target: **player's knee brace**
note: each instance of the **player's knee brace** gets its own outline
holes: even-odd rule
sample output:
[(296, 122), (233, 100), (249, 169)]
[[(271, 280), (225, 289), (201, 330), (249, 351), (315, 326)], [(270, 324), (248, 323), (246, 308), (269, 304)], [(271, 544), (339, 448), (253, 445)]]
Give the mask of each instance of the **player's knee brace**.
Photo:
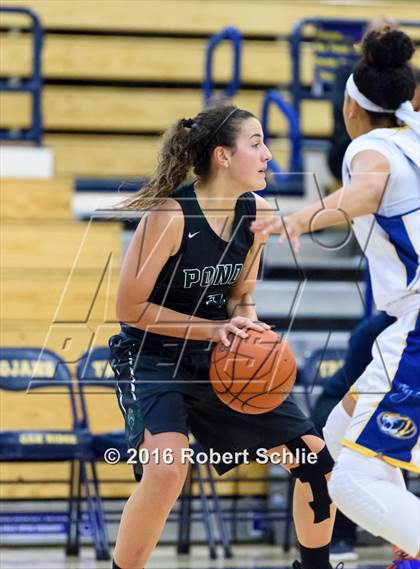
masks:
[[(313, 500), (309, 504), (314, 513), (314, 523), (320, 523), (330, 517), (330, 506), (332, 502), (328, 493), (326, 475), (330, 473), (333, 467), (334, 462), (326, 447), (317, 453), (317, 460), (312, 464), (308, 461), (302, 459), (301, 464), (297, 467), (290, 469), (291, 475), (298, 479), (303, 483), (309, 483), (313, 494)], [(306, 450), (306, 458), (311, 451), (302, 438), (297, 438), (287, 444), (288, 449), (292, 452), (296, 451), (298, 448)]]

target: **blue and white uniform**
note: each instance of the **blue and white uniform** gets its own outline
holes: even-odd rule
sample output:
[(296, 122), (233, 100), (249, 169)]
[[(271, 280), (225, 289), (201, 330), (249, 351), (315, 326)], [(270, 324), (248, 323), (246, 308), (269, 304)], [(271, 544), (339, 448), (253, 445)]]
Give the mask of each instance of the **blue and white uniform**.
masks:
[(390, 174), (381, 204), (376, 214), (359, 217), (353, 220), (355, 234), (369, 264), (374, 299), (377, 308), (397, 318), (396, 322), (386, 329), (377, 339), (372, 351), (373, 360), (351, 389), (357, 401), (351, 422), (345, 433), (342, 444), (365, 455), (378, 456), (390, 464), (420, 473), (420, 448), (419, 443), (420, 423), (420, 139), (409, 127), (398, 128), (375, 129), (353, 141), (348, 148), (343, 163), (343, 179), (346, 184), (351, 178), (351, 166), (353, 158), (363, 150), (379, 151), (387, 160), (390, 168)]

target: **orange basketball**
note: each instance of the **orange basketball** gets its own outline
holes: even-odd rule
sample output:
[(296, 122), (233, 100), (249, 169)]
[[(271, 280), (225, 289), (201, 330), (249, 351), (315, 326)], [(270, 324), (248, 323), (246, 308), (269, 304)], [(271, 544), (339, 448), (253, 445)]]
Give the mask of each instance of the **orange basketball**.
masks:
[(213, 389), (221, 401), (236, 411), (248, 414), (261, 414), (272, 410), (280, 405), (287, 397), (291, 391), (296, 378), (296, 362), (292, 351), (287, 342), (271, 330), (260, 332), (253, 330), (247, 330), (248, 338), (243, 339), (235, 335), (230, 347), (226, 347), (222, 342), (218, 343), (213, 351), (210, 369), (210, 378)]

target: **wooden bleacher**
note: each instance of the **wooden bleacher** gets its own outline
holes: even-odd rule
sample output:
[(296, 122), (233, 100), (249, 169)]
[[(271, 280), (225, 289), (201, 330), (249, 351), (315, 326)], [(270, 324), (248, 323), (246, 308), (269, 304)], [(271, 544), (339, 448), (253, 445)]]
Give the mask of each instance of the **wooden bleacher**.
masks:
[[(44, 124), (47, 131), (52, 130), (75, 132), (92, 131), (122, 133), (161, 132), (180, 117), (196, 115), (202, 108), (202, 95), (198, 89), (165, 89), (75, 86), (59, 86), (47, 85), (44, 90), (43, 100), (46, 111)], [(327, 137), (331, 131), (332, 121), (329, 102), (325, 101), (303, 101), (302, 131), (305, 136), (318, 137)], [(1, 96), (0, 128), (23, 127), (28, 126), (30, 121), (30, 98), (25, 94), (8, 94)], [(260, 116), (262, 101), (262, 92), (258, 90), (242, 91), (232, 101), (238, 105)], [(272, 123), (272, 133), (281, 136), (286, 136), (286, 122), (277, 113)]]
[[(62, 176), (116, 176), (145, 175), (153, 170), (160, 141), (159, 136), (142, 136), (141, 131), (162, 131), (179, 117), (193, 115), (200, 110), (202, 102), (201, 93), (193, 89), (161, 90), (103, 87), (47, 86), (45, 90), (44, 100), (49, 112), (45, 119), (46, 134), (45, 144), (52, 147), (56, 154), (56, 174)], [(333, 126), (328, 101), (304, 102), (302, 110), (302, 127), (305, 135), (327, 136)], [(26, 126), (29, 121), (29, 98), (25, 95), (6, 94), (1, 97), (0, 126)], [(234, 101), (259, 116), (261, 104), (261, 93), (257, 91), (243, 91)], [(288, 152), (288, 140), (281, 137), (273, 146), (273, 153), (281, 164), (286, 164)], [(278, 112), (273, 115), (273, 134), (286, 135), (286, 123)], [(48, 132), (50, 130), (73, 131), (76, 135)], [(92, 135), (88, 131), (103, 131), (104, 135), (98, 134)]]
[[(73, 221), (71, 211), (72, 183), (70, 179), (36, 180), (4, 180), (0, 181), (1, 220), (2, 230), (1, 345), (13, 347), (46, 347), (55, 351), (68, 362), (73, 372), (77, 361), (95, 336), (98, 345), (104, 345), (108, 337), (118, 330), (114, 315), (114, 302), (119, 272), (121, 227), (119, 223), (82, 223)], [(47, 428), (56, 429), (70, 427), (70, 416), (67, 402), (63, 405), (63, 394), (41, 393), (34, 395), (1, 391), (1, 429), (28, 428)], [(2, 480), (66, 480), (68, 476), (68, 464), (31, 464), (29, 469), (24, 464), (1, 464)], [(66, 497), (68, 492), (67, 483), (47, 484), (16, 485), (2, 484), (1, 498), (35, 498)], [(108, 405), (102, 405), (99, 428), (121, 428), (121, 415), (111, 391)], [(127, 468), (111, 469), (105, 465), (100, 468), (102, 478), (118, 477), (127, 478)], [(104, 495), (126, 495), (132, 487), (130, 483), (125, 486), (115, 485), (104, 487)]]
[[(202, 81), (203, 71), (203, 55), (208, 41), (200, 38), (160, 38), (115, 36), (111, 40), (106, 36), (63, 35), (48, 33), (44, 47), (43, 70), (46, 78), (100, 80), (141, 81), (191, 82), (198, 83)], [(288, 83), (291, 72), (287, 41), (263, 41), (244, 42), (242, 66), (242, 79), (245, 84), (269, 84), (274, 85)], [(30, 38), (26, 35), (17, 35), (1, 34), (2, 48), (0, 52), (0, 66), (4, 74), (23, 77), (29, 74), (31, 62), (31, 51)], [(230, 78), (231, 62), (231, 51), (228, 46), (221, 46), (215, 61), (215, 75), (219, 81), (226, 81)], [(311, 83), (312, 53), (307, 48), (303, 61), (303, 77), (306, 84)], [(185, 61), (186, 52), (188, 56), (188, 65)]]
[[(287, 38), (297, 20), (310, 16), (337, 17), (337, 7), (329, 2), (315, 1), (275, 2), (263, 0), (257, 4), (244, 0), (226, 3), (222, 0), (182, 0), (175, 3), (171, 0), (123, 0), (117, 4), (102, 1), (28, 0), (25, 4), (39, 14), (46, 32), (43, 63), (46, 86), (44, 92), (45, 143), (53, 148), (56, 154), (56, 175), (61, 176), (143, 176), (152, 170), (160, 133), (179, 117), (193, 115), (203, 106), (200, 85), (203, 74), (205, 46), (209, 35), (227, 25), (236, 25), (245, 36), (241, 77), (243, 86), (234, 102), (260, 115), (263, 89), (290, 83), (291, 69)], [(0, 72), (1, 76), (26, 76), (30, 65), (30, 39), (27, 34), (1, 33)], [(405, 1), (394, 4), (388, 0), (356, 6), (340, 5), (339, 17), (370, 18), (391, 14), (400, 19), (417, 19), (419, 14), (413, 2)], [(331, 131), (331, 112), (328, 103), (312, 101), (304, 103), (302, 111), (302, 130), (306, 137), (327, 137)], [(29, 98), (20, 94), (0, 94), (0, 127), (23, 127), (29, 122)], [(215, 79), (221, 83), (229, 77), (231, 57), (228, 46), (222, 46), (215, 60)], [(311, 85), (313, 58), (309, 43), (303, 53), (303, 83)], [(275, 114), (272, 132), (281, 137), (285, 136), (286, 124)], [(273, 153), (282, 164), (287, 162), (287, 144), (280, 142)], [(23, 18), (1, 14), (0, 22), (4, 27), (15, 21), (22, 26)], [(410, 28), (408, 33), (420, 40), (420, 30)], [(21, 5), (20, 0), (11, 0), (8, 5)]]
[[(51, 180), (37, 179), (26, 182), (19, 179), (0, 179), (0, 202), (2, 206), (0, 210), (0, 218), (1, 222), (10, 222), (21, 220), (33, 220), (48, 219), (57, 220), (64, 219), (69, 220), (71, 213), (71, 202), (73, 191), (73, 181), (69, 178), (64, 178)], [(28, 191), (21, 190), (27, 186)]]
[[(207, 39), (195, 38), (161, 38), (113, 36), (111, 42), (109, 36), (91, 36), (48, 33), (45, 41), (43, 61), (43, 72), (46, 79), (152, 82), (186, 82), (201, 83), (203, 75), (203, 57), (207, 43)], [(260, 85), (275, 86), (288, 84), (291, 76), (291, 66), (288, 41), (279, 38), (278, 40), (244, 40), (241, 69), (242, 83), (247, 86)], [(4, 75), (24, 77), (29, 74), (31, 62), (31, 45), (29, 36), (1, 33), (0, 67)], [(229, 80), (231, 68), (231, 49), (226, 45), (221, 45), (215, 58), (214, 71), (217, 81), (222, 82)], [(303, 84), (310, 85), (312, 80), (313, 53), (309, 45), (303, 45), (301, 75)], [(414, 30), (410, 28), (408, 32), (412, 35)], [(184, 61), (188, 52), (188, 63)], [(419, 60), (419, 54), (415, 57)]]
[[(227, 25), (237, 26), (246, 34), (262, 36), (269, 35), (288, 35), (295, 21), (310, 16), (326, 17), (359, 18), (375, 18), (390, 14), (401, 19), (418, 19), (418, 8), (416, 2), (402, 0), (397, 3), (387, 0), (380, 0), (373, 3), (358, 3), (353, 5), (319, 0), (302, 0), (275, 2), (271, 0), (261, 0), (257, 3), (246, 0), (237, 0), (229, 2), (222, 0), (177, 0), (176, 4), (171, 0), (135, 0), (122, 0), (118, 3), (106, 2), (99, 0), (73, 0), (69, 3), (65, 0), (55, 0), (51, 2), (43, 0), (27, 0), (23, 3), (39, 13), (46, 28), (66, 30), (102, 30), (110, 32), (144, 32), (211, 33)], [(8, 5), (17, 6), (22, 4), (21, 0), (8, 0)]]
[[(76, 173), (80, 176), (110, 177), (115, 176), (122, 178), (139, 176), (139, 172), (151, 172), (155, 166), (157, 153), (161, 139), (157, 137), (151, 137), (128, 135), (103, 135), (77, 134), (73, 135), (57, 134), (46, 134), (45, 139), (45, 145), (54, 149), (55, 157), (55, 168), (57, 175), (70, 176)], [(286, 167), (289, 153), (289, 141), (285, 139), (273, 139), (270, 149), (278, 162), (282, 167)]]

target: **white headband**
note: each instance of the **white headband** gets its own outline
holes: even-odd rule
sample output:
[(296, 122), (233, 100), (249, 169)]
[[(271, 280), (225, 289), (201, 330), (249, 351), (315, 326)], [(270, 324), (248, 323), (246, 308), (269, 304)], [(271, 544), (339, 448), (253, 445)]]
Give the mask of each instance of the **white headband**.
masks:
[(374, 112), (395, 114), (396, 117), (411, 128), (420, 136), (420, 113), (413, 110), (411, 102), (407, 101), (403, 102), (397, 109), (393, 110), (385, 109), (374, 103), (362, 94), (354, 82), (353, 74), (351, 74), (346, 84), (346, 88), (348, 95), (358, 103), (365, 110)]

